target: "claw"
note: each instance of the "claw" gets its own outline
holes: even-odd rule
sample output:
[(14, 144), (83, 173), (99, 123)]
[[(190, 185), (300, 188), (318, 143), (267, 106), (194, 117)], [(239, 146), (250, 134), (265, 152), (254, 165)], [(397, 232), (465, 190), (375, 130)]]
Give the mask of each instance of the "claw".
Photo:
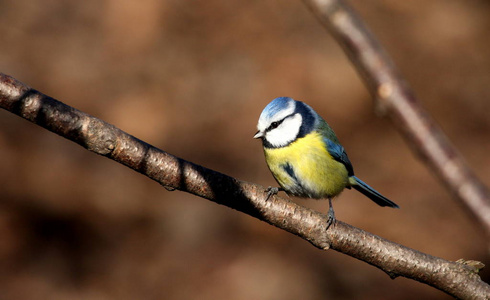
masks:
[(266, 190), (267, 194), (266, 201), (268, 201), (270, 197), (275, 195), (278, 194), (279, 191), (283, 191), (283, 189), (282, 188), (269, 186)]

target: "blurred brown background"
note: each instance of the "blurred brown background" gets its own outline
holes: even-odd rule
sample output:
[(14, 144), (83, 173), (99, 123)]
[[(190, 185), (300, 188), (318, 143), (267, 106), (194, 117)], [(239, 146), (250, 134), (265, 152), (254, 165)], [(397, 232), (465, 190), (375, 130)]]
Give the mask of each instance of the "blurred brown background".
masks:
[[(377, 117), (365, 87), (341, 50), (300, 1), (254, 1), (117, 0), (96, 1), (30, 0), (0, 1), (0, 70), (55, 98), (106, 121), (172, 154), (230, 175), (266, 186), (275, 184), (265, 164), (260, 142), (252, 139), (258, 116), (265, 105), (276, 96), (289, 96), (308, 102), (333, 126), (353, 162), (357, 175), (400, 205), (401, 210), (382, 209), (358, 193), (346, 190), (334, 204), (338, 219), (404, 245), (450, 260), (475, 259), (490, 265), (488, 245), (483, 232), (414, 155), (387, 119)], [(238, 212), (178, 191), (170, 193), (154, 182), (110, 160), (95, 155), (70, 142), (5, 111), (0, 112), (0, 299), (449, 299), (444, 293), (405, 278), (393, 280), (376, 268), (333, 251), (322, 252), (298, 238)], [(384, 0), (350, 1), (385, 47), (420, 98), (484, 182), (490, 182), (490, 101), (490, 2), (472, 0), (392, 1)], [(299, 203), (326, 212), (327, 202), (295, 199)], [(483, 279), (490, 281), (489, 267), (482, 272)]]

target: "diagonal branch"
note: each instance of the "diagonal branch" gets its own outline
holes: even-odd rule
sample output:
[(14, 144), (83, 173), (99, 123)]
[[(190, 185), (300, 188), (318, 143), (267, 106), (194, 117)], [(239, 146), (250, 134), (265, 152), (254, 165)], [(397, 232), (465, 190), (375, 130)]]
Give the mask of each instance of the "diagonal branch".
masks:
[(399, 74), (391, 60), (354, 11), (342, 0), (303, 0), (306, 4), (318, 18), (321, 24), (335, 37), (365, 81), (370, 92), (376, 100), (380, 109), (391, 117), (397, 127), (408, 141), (416, 152), (432, 169), (452, 194), (462, 201), (467, 209), (479, 222), (486, 231), (490, 235), (490, 194), (484, 185), (480, 182), (431, 117), (421, 106), (413, 92)]
[(20, 116), (80, 145), (91, 151), (120, 163), (158, 182), (169, 190), (178, 189), (229, 207), (247, 214), (301, 237), (320, 249), (332, 249), (366, 262), (384, 271), (392, 277), (403, 276), (431, 285), (451, 295), (461, 298), (483, 298), (490, 293), (490, 286), (482, 281), (477, 273), (481, 266), (460, 262), (453, 262), (431, 256), (389, 241), (339, 221), (326, 230), (327, 217), (319, 213), (277, 196), (265, 201), (266, 192), (262, 186), (242, 181), (173, 156), (146, 143), (101, 120), (68, 106), (29, 87), (9, 76), (0, 73), (0, 107)]

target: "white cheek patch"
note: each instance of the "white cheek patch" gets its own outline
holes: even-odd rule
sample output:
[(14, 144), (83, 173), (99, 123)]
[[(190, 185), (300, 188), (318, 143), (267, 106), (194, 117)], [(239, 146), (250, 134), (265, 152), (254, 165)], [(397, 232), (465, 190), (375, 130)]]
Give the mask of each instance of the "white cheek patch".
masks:
[(295, 115), (288, 117), (276, 128), (266, 133), (266, 138), (269, 143), (274, 147), (280, 147), (285, 146), (291, 142), (295, 140), (300, 130), (302, 122), (302, 116), (297, 112)]

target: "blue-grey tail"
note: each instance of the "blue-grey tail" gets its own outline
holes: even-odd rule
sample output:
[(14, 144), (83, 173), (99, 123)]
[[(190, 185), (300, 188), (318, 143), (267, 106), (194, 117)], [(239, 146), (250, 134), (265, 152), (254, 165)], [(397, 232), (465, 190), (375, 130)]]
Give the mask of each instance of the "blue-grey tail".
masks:
[(369, 198), (370, 199), (379, 205), (384, 207), (385, 206), (396, 208), (400, 208), (399, 207), (398, 205), (382, 195), (367, 184), (355, 176), (350, 177), (354, 179), (356, 179), (355, 180), (357, 184), (353, 184), (352, 187)]

